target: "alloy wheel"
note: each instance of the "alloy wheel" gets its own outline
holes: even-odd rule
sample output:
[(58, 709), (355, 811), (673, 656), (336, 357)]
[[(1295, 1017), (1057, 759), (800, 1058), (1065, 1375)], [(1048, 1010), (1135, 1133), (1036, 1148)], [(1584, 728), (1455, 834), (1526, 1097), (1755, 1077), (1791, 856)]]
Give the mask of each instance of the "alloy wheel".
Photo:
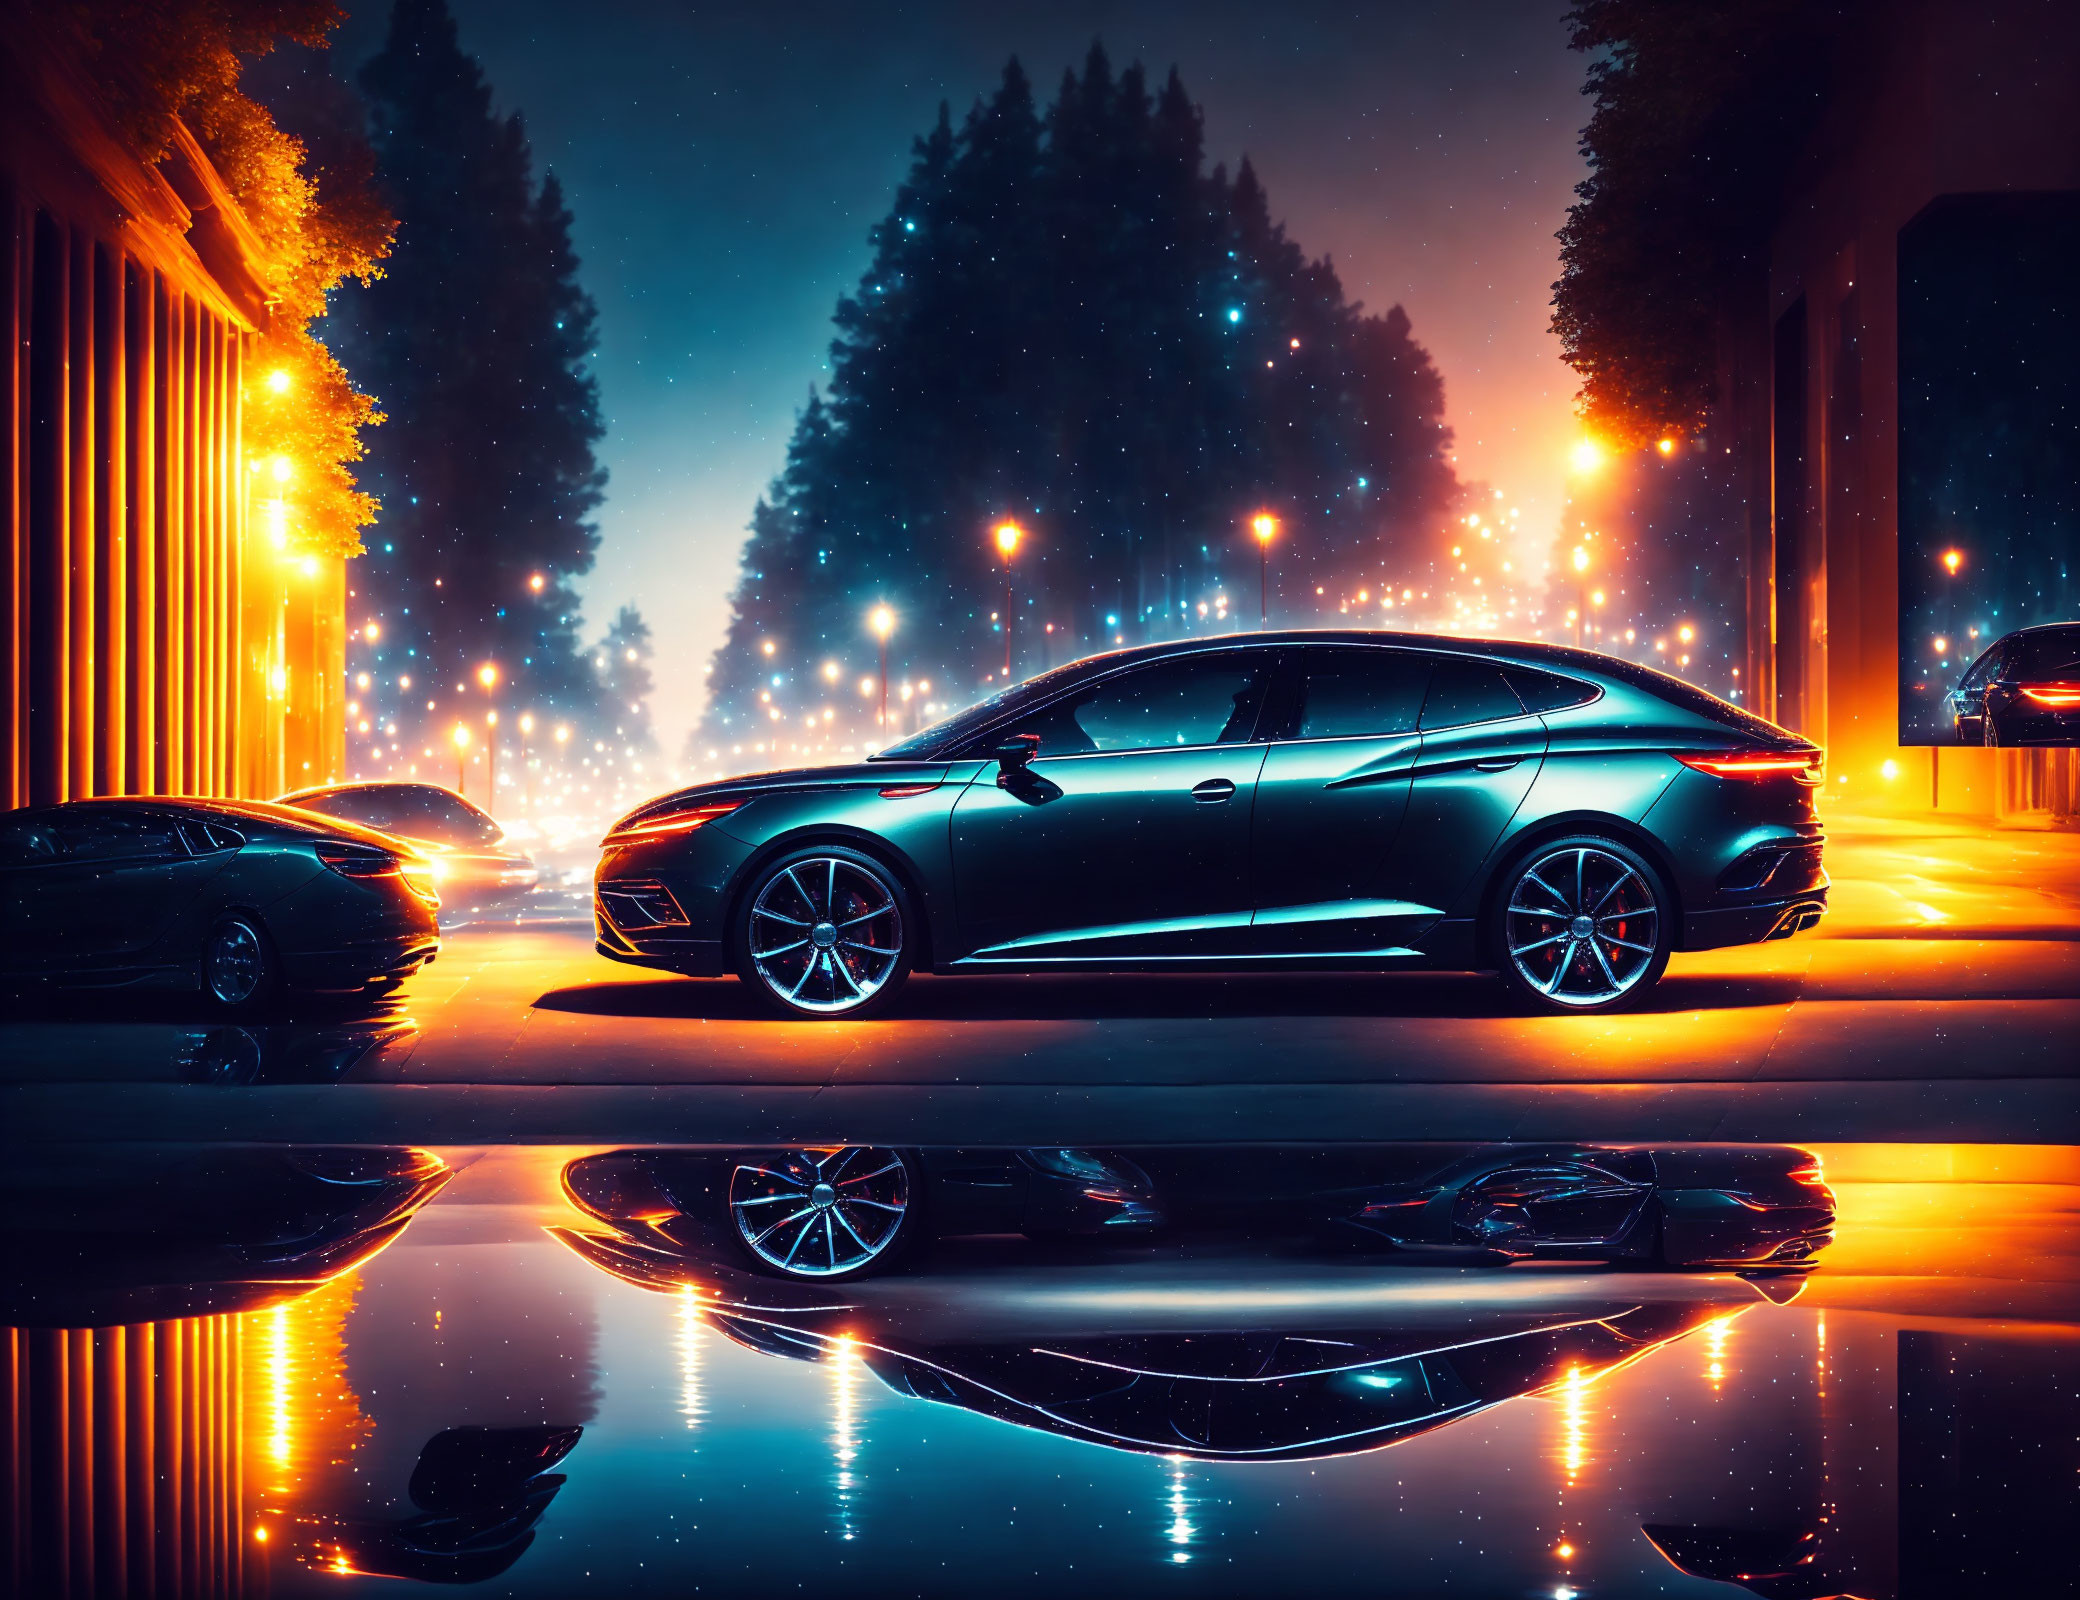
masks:
[(894, 887), (880, 873), (857, 858), (819, 855), (791, 861), (768, 878), (755, 897), (749, 912), (748, 949), (752, 971), (772, 995), (791, 1010), (836, 1016), (859, 1008), (881, 991), (897, 972), (903, 953), (904, 926)]
[(238, 1007), (250, 1003), (262, 990), (268, 978), (268, 955), (257, 930), (244, 919), (232, 918), (218, 924), (210, 933), (204, 952), (204, 979), (211, 997), (227, 1007)]
[(1610, 1004), (1639, 984), (1655, 965), (1662, 911), (1654, 884), (1631, 862), (1612, 851), (1574, 843), (1531, 860), (1517, 875), (1507, 907), (1504, 930), (1508, 957), (1518, 977), (1540, 996), (1560, 1006), (1586, 1009)]
[(860, 1273), (888, 1256), (903, 1231), (911, 1200), (910, 1169), (897, 1151), (872, 1147), (845, 1147), (794, 1151), (768, 1159), (740, 1161), (733, 1170), (729, 1190), (729, 1212), (743, 1246), (760, 1262), (785, 1276), (832, 1278)]

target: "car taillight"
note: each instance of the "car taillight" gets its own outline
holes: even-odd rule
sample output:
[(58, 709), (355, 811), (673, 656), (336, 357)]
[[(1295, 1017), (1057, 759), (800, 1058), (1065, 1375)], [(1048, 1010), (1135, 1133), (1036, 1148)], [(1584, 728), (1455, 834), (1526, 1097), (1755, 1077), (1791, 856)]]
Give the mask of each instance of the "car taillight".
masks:
[(2018, 685), (2018, 692), (2026, 698), (2050, 709), (2063, 710), (2080, 709), (2080, 682), (2060, 681)]
[(1808, 786), (1817, 786), (1824, 780), (1824, 753), (1814, 750), (1805, 752), (1757, 751), (1694, 753), (1678, 753), (1677, 759), (1695, 770), (1721, 777), (1756, 779), (1789, 776)]
[(626, 843), (662, 835), (688, 832), (737, 809), (743, 801), (699, 805), (647, 815), (616, 825), (602, 841), (603, 846)]
[(397, 876), (414, 895), (430, 904), (439, 905), (432, 863), (415, 856), (400, 856), (376, 847), (347, 841), (321, 840), (314, 847), (319, 860), (328, 868), (344, 877), (365, 880)]

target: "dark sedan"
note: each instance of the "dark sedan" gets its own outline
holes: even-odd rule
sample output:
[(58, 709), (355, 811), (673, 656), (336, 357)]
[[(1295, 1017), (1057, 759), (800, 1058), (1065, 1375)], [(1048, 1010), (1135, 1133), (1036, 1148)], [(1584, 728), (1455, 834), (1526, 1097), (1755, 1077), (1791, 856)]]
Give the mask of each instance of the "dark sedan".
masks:
[(430, 864), (385, 835), (348, 823), (266, 803), (194, 798), (121, 798), (21, 809), (0, 817), (0, 980), (8, 987), (197, 989), (227, 1011), (254, 1010), (280, 990), (356, 992), (397, 982), (435, 957), (440, 945)]
[(1959, 743), (1991, 746), (2080, 745), (2080, 622), (2026, 628), (1997, 639), (1972, 664), (1948, 699), (1955, 732)]
[(432, 783), (364, 781), (300, 790), (280, 797), (278, 803), (358, 823), (402, 839), (430, 860), (436, 884), (447, 904), (468, 907), (497, 904), (531, 894), (539, 879), (535, 861), (507, 842), (504, 829), (490, 816), (454, 791)]
[(1082, 661), (1032, 679), (855, 765), (756, 775), (692, 787), (644, 804), (611, 830), (595, 877), (597, 948), (611, 958), (700, 976), (735, 972), (782, 1015), (859, 1017), (887, 1004), (910, 971), (1492, 968), (1530, 1005), (1565, 1012), (1609, 1011), (1639, 1000), (1675, 952), (1786, 937), (1819, 921), (1828, 897), (1814, 798), (1823, 758), (1814, 745), (1675, 678), (1592, 652), (1543, 645), (1372, 633), (1268, 633), (1139, 648)]

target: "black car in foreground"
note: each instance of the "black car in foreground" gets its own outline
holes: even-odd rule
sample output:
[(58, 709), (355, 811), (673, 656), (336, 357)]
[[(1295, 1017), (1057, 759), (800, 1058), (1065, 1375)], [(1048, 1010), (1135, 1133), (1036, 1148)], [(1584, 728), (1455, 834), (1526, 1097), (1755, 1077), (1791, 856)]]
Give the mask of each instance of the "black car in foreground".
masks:
[(1012, 688), (858, 764), (724, 779), (655, 799), (621, 819), (606, 837), (594, 887), (597, 948), (611, 958), (701, 976), (733, 971), (782, 1015), (861, 1016), (887, 1003), (913, 968), (949, 972), (1493, 968), (1528, 1005), (1565, 1012), (1609, 1011), (1638, 1001), (1676, 952), (1785, 937), (1819, 921), (1828, 897), (1814, 797), (1823, 762), (1816, 746), (1681, 681), (1614, 657), (1549, 645), (1398, 634), (1265, 632), (1127, 650), (1074, 663)]
[(430, 864), (395, 839), (355, 824), (263, 802), (156, 797), (91, 800), (15, 810), (0, 816), (0, 984), (6, 988), (148, 988), (197, 991), (227, 1011), (254, 1010), (280, 991), (353, 993), (396, 983), (435, 957), (440, 945)]
[(2061, 623), (2017, 630), (1996, 640), (1974, 661), (1948, 699), (1958, 743), (1991, 746), (2080, 745), (2080, 623)]

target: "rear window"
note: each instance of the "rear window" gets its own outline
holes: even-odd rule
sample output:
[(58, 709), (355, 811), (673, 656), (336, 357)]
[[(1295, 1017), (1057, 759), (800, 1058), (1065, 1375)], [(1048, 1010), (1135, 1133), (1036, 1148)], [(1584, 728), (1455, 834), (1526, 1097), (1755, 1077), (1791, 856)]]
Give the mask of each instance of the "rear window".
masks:
[(2059, 627), (2031, 631), (2016, 638), (2011, 649), (2014, 659), (2009, 671), (2015, 676), (2025, 680), (2080, 680), (2080, 627)]
[(1451, 657), (1439, 657), (1423, 707), (1421, 727), (1426, 731), (1457, 727), (1524, 715), (1524, 706), (1497, 665), (1485, 661)]
[(304, 797), (294, 802), (298, 807), (387, 831), (426, 838), (441, 843), (466, 843), (490, 840), (498, 834), (497, 824), (453, 793), (432, 785), (401, 785), (346, 789)]
[(1590, 703), (1602, 694), (1596, 686), (1573, 679), (1534, 669), (1512, 667), (1505, 669), (1506, 679), (1528, 710), (1540, 713), (1556, 711)]

